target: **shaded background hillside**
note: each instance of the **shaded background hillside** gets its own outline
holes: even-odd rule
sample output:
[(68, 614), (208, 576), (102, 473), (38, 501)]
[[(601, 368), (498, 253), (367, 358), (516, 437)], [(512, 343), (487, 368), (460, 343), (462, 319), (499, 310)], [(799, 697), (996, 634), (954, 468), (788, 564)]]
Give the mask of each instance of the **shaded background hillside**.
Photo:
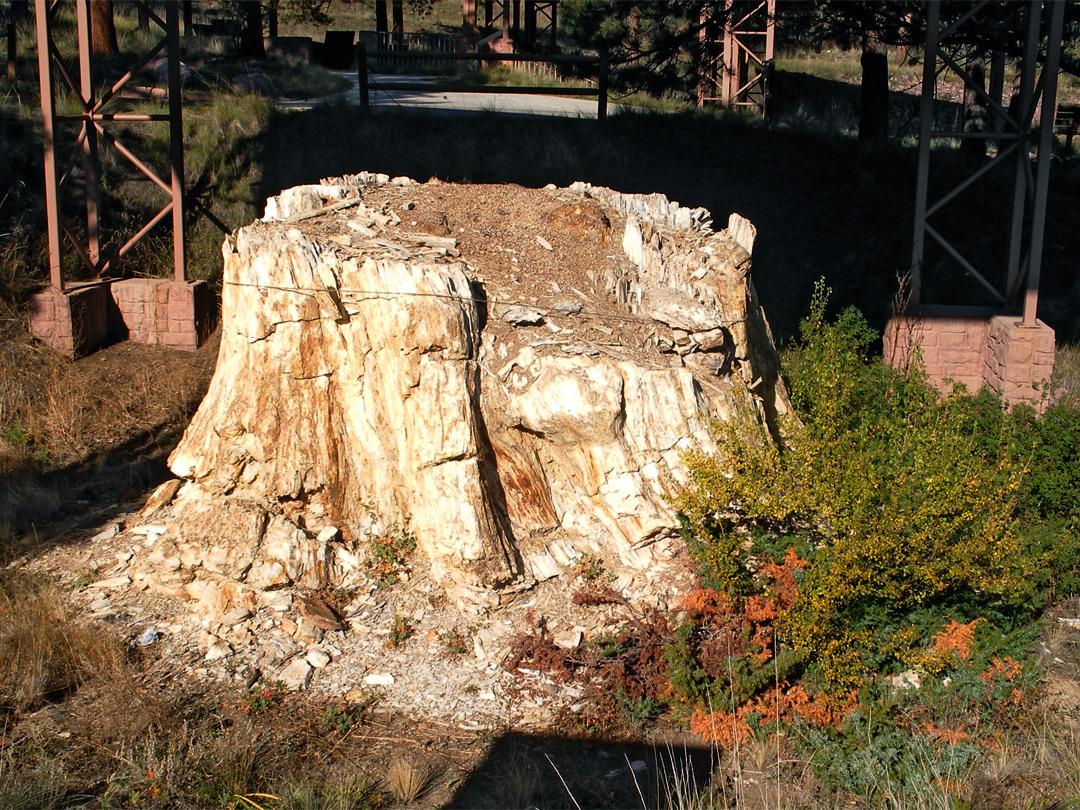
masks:
[[(882, 327), (897, 287), (897, 276), (909, 267), (915, 190), (915, 151), (898, 145), (874, 151), (843, 137), (793, 128), (769, 128), (758, 122), (706, 114), (624, 114), (600, 128), (595, 122), (544, 120), (492, 115), (457, 118), (383, 112), (365, 119), (351, 109), (317, 108), (307, 112), (273, 116), (261, 143), (263, 172), (257, 198), (326, 176), (366, 170), (417, 178), (540, 186), (582, 180), (628, 192), (661, 193), (685, 205), (708, 207), (721, 227), (733, 210), (752, 220), (760, 234), (755, 247), (754, 280), (777, 338), (782, 343), (796, 332), (816, 279), (823, 278), (835, 290), (835, 306), (857, 305), (877, 328)], [(1080, 295), (1075, 258), (1080, 250), (1080, 212), (1074, 204), (1078, 169), (1058, 163), (1051, 191), (1040, 314), (1058, 333), (1059, 340), (1076, 340), (1080, 328), (1073, 314)], [(991, 178), (973, 192), (982, 200), (999, 195), (1000, 202), (950, 210), (948, 229), (999, 237), (1006, 215), (1004, 178)], [(983, 303), (980, 288), (953, 272), (934, 273), (933, 267), (926, 277), (926, 302)], [(949, 167), (947, 156), (934, 182), (943, 186), (962, 166)]]

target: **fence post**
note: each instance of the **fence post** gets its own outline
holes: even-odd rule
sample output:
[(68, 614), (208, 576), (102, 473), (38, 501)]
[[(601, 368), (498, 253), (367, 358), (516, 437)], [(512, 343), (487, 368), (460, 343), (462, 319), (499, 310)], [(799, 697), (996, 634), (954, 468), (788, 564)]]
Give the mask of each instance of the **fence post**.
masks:
[(608, 56), (606, 48), (600, 50), (599, 56), (598, 87), (598, 100), (597, 119), (601, 124), (606, 120), (607, 106), (608, 72)]
[(368, 75), (366, 42), (360, 41), (357, 46), (357, 69), (359, 101), (361, 112), (366, 113), (369, 108), (369, 96)]

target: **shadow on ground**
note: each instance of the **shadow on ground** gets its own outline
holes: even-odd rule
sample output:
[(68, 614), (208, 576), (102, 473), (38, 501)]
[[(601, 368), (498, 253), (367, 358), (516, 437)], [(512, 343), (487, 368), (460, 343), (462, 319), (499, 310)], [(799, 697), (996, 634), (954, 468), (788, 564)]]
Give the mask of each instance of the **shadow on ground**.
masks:
[[(464, 810), (468, 808), (535, 808), (539, 810), (560, 810), (578, 808), (641, 808), (677, 806), (693, 806), (666, 799), (668, 795), (681, 790), (680, 798), (690, 799), (709, 787), (718, 765), (715, 751), (699, 746), (692, 746), (620, 742), (512, 732), (504, 733), (492, 742), (482, 763), (469, 776), (446, 807)], [(713, 787), (721, 793), (731, 786), (718, 784)]]
[(41, 553), (57, 542), (73, 539), (78, 533), (95, 529), (125, 507), (137, 508), (151, 489), (172, 477), (167, 466), (168, 455), (179, 440), (183, 430), (174, 425), (161, 425), (137, 435), (106, 452), (96, 453), (78, 463), (44, 472), (29, 464), (0, 477), (0, 523), (9, 530), (23, 531), (26, 548)]

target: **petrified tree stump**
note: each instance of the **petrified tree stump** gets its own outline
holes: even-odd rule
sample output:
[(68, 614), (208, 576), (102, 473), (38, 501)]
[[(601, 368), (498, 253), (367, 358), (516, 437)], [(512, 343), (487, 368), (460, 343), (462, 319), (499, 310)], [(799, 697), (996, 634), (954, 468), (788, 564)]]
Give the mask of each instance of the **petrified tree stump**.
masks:
[(735, 214), (724, 231), (714, 232), (705, 209), (685, 209), (659, 195), (625, 195), (579, 183), (567, 189), (449, 186), (364, 174), (293, 189), (270, 201), (265, 219), (241, 229), (226, 242), (220, 355), (209, 391), (169, 464), (185, 484), (172, 507), (176, 516), (154, 553), (175, 575), (175, 586), (219, 609), (258, 599), (257, 593), (288, 583), (312, 588), (336, 582), (355, 568), (366, 537), (395, 525), (414, 536), (437, 581), (458, 595), (481, 601), (496, 588), (552, 577), (586, 550), (643, 569), (671, 550), (679, 525), (667, 499), (686, 478), (680, 457), (689, 448), (716, 449), (710, 422), (741, 414), (777, 425), (789, 408), (771, 338), (748, 275), (755, 230)]

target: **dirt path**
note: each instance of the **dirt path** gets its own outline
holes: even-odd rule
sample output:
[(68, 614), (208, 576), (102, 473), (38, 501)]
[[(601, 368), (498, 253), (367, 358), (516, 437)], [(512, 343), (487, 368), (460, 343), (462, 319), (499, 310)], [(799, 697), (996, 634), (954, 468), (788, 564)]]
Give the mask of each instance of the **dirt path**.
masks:
[[(432, 83), (432, 91), (387, 89), (371, 90), (370, 103), (373, 108), (402, 108), (421, 109), (442, 114), (466, 114), (491, 113), (593, 119), (597, 117), (597, 101), (553, 96), (510, 93), (470, 92), (448, 92), (439, 89), (437, 82), (429, 77), (380, 74), (371, 74), (368, 79), (374, 84)], [(336, 75), (350, 82), (350, 88), (345, 92), (322, 98), (279, 102), (278, 107), (286, 109), (308, 109), (321, 103), (338, 103), (359, 104), (358, 78), (355, 71), (335, 71)], [(614, 111), (609, 104), (609, 113)]]

